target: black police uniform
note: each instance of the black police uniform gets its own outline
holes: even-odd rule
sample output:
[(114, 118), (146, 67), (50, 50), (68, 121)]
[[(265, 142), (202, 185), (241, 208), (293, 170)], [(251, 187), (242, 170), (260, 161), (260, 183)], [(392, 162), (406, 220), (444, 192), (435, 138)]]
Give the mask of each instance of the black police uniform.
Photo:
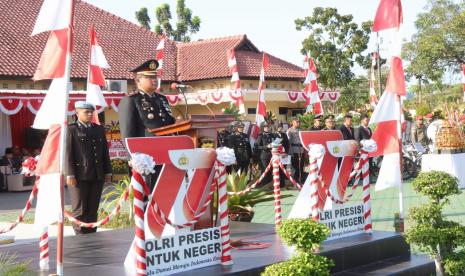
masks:
[(135, 137), (149, 137), (154, 135), (147, 130), (174, 124), (175, 120), (172, 114), (168, 101), (165, 96), (154, 92), (152, 96), (140, 90), (137, 90), (121, 100), (119, 107), (119, 119), (122, 138)]
[(230, 133), (228, 130), (224, 129), (219, 131), (218, 130), (217, 137), (217, 147), (229, 147), (229, 143), (228, 138), (229, 140)]
[[(290, 146), (289, 140), (287, 136), (284, 132), (278, 131), (276, 130), (274, 133), (274, 137), (277, 138), (282, 139), (281, 142), (281, 144), (283, 148), (284, 153), (289, 154), (289, 150)], [(286, 177), (281, 168), (280, 171), (280, 186), (281, 188), (285, 186), (285, 181)]]
[[(273, 141), (274, 137), (275, 138), (273, 133), (269, 132), (263, 132), (258, 135), (258, 136), (255, 142), (255, 146), (259, 153), (259, 163), (262, 174), (263, 173), (268, 165), (272, 157), (271, 148), (270, 144), (271, 145)], [(272, 181), (272, 170), (270, 170), (268, 174), (265, 177), (262, 182), (262, 184), (266, 184)]]
[(227, 147), (234, 149), (235, 154), (236, 158), (236, 164), (232, 167), (236, 172), (240, 170), (243, 172), (247, 173), (251, 158), (252, 154), (252, 151), (249, 138), (246, 134), (236, 131), (228, 137), (228, 142), (229, 146)]
[(320, 124), (320, 126), (312, 126), (310, 129), (310, 131), (316, 131), (323, 130), (323, 128)]
[[(79, 122), (68, 125), (67, 148), (66, 173), (67, 177), (73, 176), (77, 182), (76, 187), (68, 186), (68, 190), (70, 195), (72, 206), (72, 212), (74, 217), (84, 222), (93, 222), (97, 221), (97, 214), (104, 181), (105, 175), (111, 174), (111, 164), (109, 156), (109, 152), (104, 127), (91, 123), (87, 125)], [(73, 224), (73, 228), (77, 234), (96, 232), (96, 228), (82, 228)]]

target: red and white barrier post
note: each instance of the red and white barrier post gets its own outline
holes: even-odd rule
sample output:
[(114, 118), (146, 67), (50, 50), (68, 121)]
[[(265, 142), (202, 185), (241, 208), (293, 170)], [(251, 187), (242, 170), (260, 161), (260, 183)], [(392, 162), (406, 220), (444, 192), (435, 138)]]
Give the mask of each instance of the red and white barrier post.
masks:
[(363, 195), (364, 210), (364, 214), (365, 224), (364, 229), (366, 233), (372, 233), (372, 225), (371, 210), (370, 189), (369, 172), (369, 168), (368, 153), (364, 151), (361, 152), (362, 172)]
[(226, 166), (221, 162), (217, 162), (218, 186), (219, 209), (220, 215), (220, 223), (222, 243), (222, 252), (221, 261), (222, 265), (232, 265), (233, 263), (231, 253), (232, 248), (230, 242), (230, 227), (228, 212), (228, 200), (227, 189), (226, 170)]
[(272, 148), (272, 161), (271, 159), (272, 164), (273, 172), (272, 170), (273, 176), (273, 186), (274, 196), (275, 218), (275, 225), (277, 226), (282, 223), (281, 222), (282, 217), (281, 216), (281, 207), (280, 186), (280, 176), (279, 178), (280, 165), (279, 167), (280, 160), (278, 147), (274, 146)]

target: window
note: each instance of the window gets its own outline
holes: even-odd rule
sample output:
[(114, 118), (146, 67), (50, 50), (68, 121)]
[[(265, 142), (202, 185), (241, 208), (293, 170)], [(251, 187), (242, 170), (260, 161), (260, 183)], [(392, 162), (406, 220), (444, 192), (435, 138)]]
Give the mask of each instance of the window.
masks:
[(251, 83), (249, 83), (249, 88), (252, 89), (253, 88), (253, 84)]
[(256, 108), (248, 108), (247, 110), (247, 114), (256, 114)]
[(48, 84), (42, 84), (42, 89), (44, 89), (44, 90), (48, 88), (47, 85)]
[(17, 89), (22, 89), (22, 84), (21, 83), (17, 83), (16, 86)]
[(289, 84), (289, 89), (292, 89), (292, 84)]
[(224, 85), (222, 84), (220, 84), (220, 89), (223, 89), (224, 87)]
[(3, 87), (4, 89), (8, 89), (8, 83), (3, 83)]
[(29, 87), (30, 89), (34, 89), (35, 87), (34, 83), (30, 84)]
[(269, 87), (268, 83), (266, 86), (266, 89), (270, 88)]
[(273, 86), (276, 90), (277, 88), (277, 84), (274, 84)]
[(279, 107), (279, 115), (287, 115), (288, 108), (286, 107)]
[(285, 89), (285, 85), (283, 84), (281, 84), (281, 89)]
[(211, 84), (210, 89), (215, 89), (215, 87), (216, 86), (212, 85)]
[(294, 117), (298, 115), (299, 114), (303, 114), (307, 111), (304, 109), (292, 109), (291, 112), (291, 116)]

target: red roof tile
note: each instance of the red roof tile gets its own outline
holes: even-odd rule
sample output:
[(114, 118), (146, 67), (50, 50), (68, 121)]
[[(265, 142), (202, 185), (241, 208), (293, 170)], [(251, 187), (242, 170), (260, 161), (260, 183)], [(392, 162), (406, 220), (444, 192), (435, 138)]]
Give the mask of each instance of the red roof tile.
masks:
[[(95, 26), (97, 36), (111, 67), (103, 70), (107, 79), (132, 79), (133, 75), (129, 71), (146, 60), (155, 57), (155, 49), (159, 40), (153, 32), (89, 4), (78, 0), (76, 4), (75, 15), (75, 41), (71, 77), (85, 79), (87, 75), (89, 44), (88, 30), (91, 25)], [(245, 35), (234, 36), (204, 40), (187, 43), (165, 42), (164, 69), (163, 80), (173, 81), (175, 80), (190, 81), (219, 78), (229, 78), (230, 74), (227, 62), (227, 54), (230, 49), (236, 49), (236, 56), (240, 78), (259, 78), (262, 54)], [(0, 0), (0, 10), (2, 10), (2, 22), (0, 26), (0, 76), (27, 77), (32, 77), (34, 73), (48, 36), (45, 32), (34, 37), (30, 36), (41, 5), (43, 1), (36, 0), (32, 1)], [(278, 58), (270, 56), (270, 67), (266, 74), (266, 78), (295, 79), (302, 79), (302, 69)]]
[[(240, 78), (246, 78), (248, 77), (259, 78), (262, 60), (262, 54), (250, 41), (246, 35), (238, 35), (229, 37), (217, 38), (187, 43), (182, 43), (178, 44), (177, 66), (178, 78), (183, 81), (188, 81), (218, 78), (226, 78), (231, 76), (227, 62), (227, 57), (229, 50), (236, 49), (236, 59), (238, 66), (238, 70)], [(297, 66), (270, 55), (269, 65), (269, 69), (266, 73), (266, 78), (295, 79), (302, 79), (302, 69)]]
[[(146, 60), (155, 57), (155, 49), (159, 41), (154, 33), (137, 25), (82, 1), (76, 1), (75, 16), (75, 38), (71, 78), (87, 78), (89, 43), (88, 29), (94, 23), (99, 41), (110, 65), (111, 69), (104, 69), (105, 76), (110, 79), (132, 79), (134, 75), (128, 71), (134, 68)], [(32, 1), (0, 0), (0, 10), (2, 10), (2, 23), (0, 27), (0, 75), (32, 77), (34, 73), (47, 39), (48, 35), (45, 33), (30, 37), (38, 13), (43, 1), (36, 0)], [(165, 51), (165, 64), (164, 79), (176, 80), (175, 64), (176, 46), (172, 42), (164, 44), (172, 51)]]

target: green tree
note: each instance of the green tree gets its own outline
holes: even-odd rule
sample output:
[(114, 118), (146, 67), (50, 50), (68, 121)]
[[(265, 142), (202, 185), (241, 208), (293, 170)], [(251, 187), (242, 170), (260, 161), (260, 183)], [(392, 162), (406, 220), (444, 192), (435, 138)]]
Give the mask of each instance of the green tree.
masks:
[(461, 64), (465, 63), (465, 1), (441, 0), (429, 0), (424, 12), (420, 13), (415, 23), (417, 31), (412, 38), (412, 42), (405, 45), (403, 51), (403, 57), (411, 63), (407, 68), (407, 76), (413, 76), (422, 81), (428, 79), (434, 81), (440, 81), (445, 71), (451, 69), (457, 72), (461, 69)]
[(137, 20), (142, 27), (144, 27), (148, 29), (150, 29), (150, 21), (151, 23), (150, 17), (149, 17), (147, 8), (143, 7), (138, 11), (135, 12), (135, 15)]
[(362, 76), (352, 79), (346, 86), (341, 89), (341, 95), (336, 104), (338, 109), (333, 112), (339, 112), (346, 113), (351, 110), (355, 110), (359, 108), (363, 108), (367, 104), (369, 103), (369, 80), (365, 77)]
[(354, 76), (351, 69), (356, 63), (366, 68), (370, 65), (370, 57), (361, 53), (366, 50), (371, 30), (372, 22), (363, 22), (360, 26), (353, 21), (353, 15), (340, 15), (336, 8), (326, 8), (318, 7), (313, 10), (313, 14), (302, 19), (295, 19), (296, 29), (299, 31), (306, 29), (310, 31), (310, 35), (302, 42), (303, 48), (302, 53), (310, 52), (315, 59), (318, 71), (318, 81), (321, 86), (333, 89), (347, 86), (350, 81)]
[(200, 28), (201, 21), (198, 16), (193, 16), (191, 10), (185, 6), (185, 0), (178, 0), (177, 3), (176, 12), (177, 20), (176, 24), (176, 28), (173, 28), (172, 22), (172, 17), (169, 4), (162, 4), (156, 8), (156, 18), (158, 23), (155, 27), (155, 31), (158, 35), (164, 33), (168, 37), (176, 41), (185, 42), (189, 42), (191, 39), (190, 35), (198, 32)]

